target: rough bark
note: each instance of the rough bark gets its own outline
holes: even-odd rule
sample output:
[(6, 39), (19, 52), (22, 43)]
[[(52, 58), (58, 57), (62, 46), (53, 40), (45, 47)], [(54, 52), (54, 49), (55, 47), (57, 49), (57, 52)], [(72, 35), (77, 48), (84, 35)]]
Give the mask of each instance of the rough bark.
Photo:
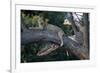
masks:
[[(75, 38), (77, 42), (79, 42), (79, 44), (82, 44), (83, 47), (85, 48), (87, 48), (88, 51), (89, 51), (89, 17), (88, 17), (88, 13), (83, 13), (83, 19), (82, 19), (82, 24), (80, 19), (80, 25), (77, 25), (77, 24), (76, 25), (74, 19), (73, 19), (73, 13), (70, 12), (69, 14), (69, 19), (71, 21), (71, 24), (72, 24), (72, 28), (74, 30)], [(88, 53), (89, 53), (89, 52)]]
[(84, 27), (83, 32), (83, 40), (84, 38), (83, 46), (89, 49), (89, 22), (88, 13), (84, 13), (83, 16), (83, 22), (84, 26), (82, 27)]
[[(60, 40), (57, 34), (57, 33), (52, 32), (45, 30), (45, 31), (37, 29), (32, 30), (34, 29), (30, 30), (28, 30), (21, 33), (21, 44), (23, 45), (31, 43), (38, 42), (46, 41), (54, 43), (60, 45)], [(89, 59), (89, 53), (87, 49), (88, 48), (85, 48), (76, 42), (72, 40), (66, 36), (63, 36), (64, 46), (63, 47), (67, 49), (68, 50), (69, 50), (75, 55), (81, 59)]]
[(72, 12), (69, 12), (68, 14), (68, 18), (72, 25), (72, 28), (74, 32), (75, 35), (77, 31), (78, 33), (78, 30), (76, 24), (75, 24)]
[[(71, 24), (72, 24), (72, 28), (74, 30), (74, 33), (76, 35), (76, 39), (79, 39), (77, 40), (79, 43), (82, 43), (83, 46), (84, 46), (85, 48), (89, 49), (89, 18), (88, 18), (88, 13), (83, 13), (83, 20), (82, 20), (82, 24), (80, 19), (80, 25), (75, 24), (74, 19), (73, 19), (73, 14), (71, 12), (69, 13), (69, 19), (71, 21)], [(78, 40), (81, 40), (81, 41), (78, 41)], [(78, 33), (78, 36), (77, 33)], [(80, 36), (82, 36), (80, 37)], [(78, 38), (77, 38), (78, 37)]]
[(77, 24), (76, 25), (73, 17), (73, 13), (71, 12), (69, 12), (69, 19), (72, 25), (72, 29), (74, 32), (75, 37), (74, 40), (75, 40), (80, 44), (82, 45), (83, 43), (83, 33), (78, 29), (82, 29), (78, 27)]
[[(70, 51), (72, 53), (76, 56), (80, 58), (81, 59), (89, 59), (89, 49), (88, 51), (89, 45), (89, 26), (88, 28), (89, 24), (88, 19), (88, 14), (84, 13), (83, 16), (83, 22), (82, 26), (80, 23), (80, 26), (77, 26), (74, 21), (72, 13), (69, 13), (69, 19), (72, 25), (72, 29), (74, 30), (74, 35), (75, 33), (76, 37), (75, 39), (79, 42), (74, 41), (68, 37), (67, 36), (63, 36), (64, 47), (63, 45), (63, 47)], [(25, 27), (22, 26), (22, 30), (23, 30), (21, 33), (21, 44), (23, 45), (36, 42), (43, 42), (41, 41), (46, 42), (52, 42), (54, 44), (60, 45), (61, 42), (59, 38), (57, 33), (51, 32), (47, 30), (38, 29), (26, 30), (25, 31)], [(81, 42), (82, 41), (83, 41), (83, 45), (80, 45)], [(82, 36), (80, 38), (80, 36), (82, 32)], [(80, 41), (80, 39), (84, 39), (82, 40)]]

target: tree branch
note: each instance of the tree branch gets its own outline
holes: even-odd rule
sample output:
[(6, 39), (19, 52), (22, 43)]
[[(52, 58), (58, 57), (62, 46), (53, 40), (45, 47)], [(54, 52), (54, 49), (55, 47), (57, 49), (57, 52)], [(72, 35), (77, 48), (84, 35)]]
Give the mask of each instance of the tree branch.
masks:
[[(46, 31), (39, 29), (38, 30), (36, 29), (32, 30), (34, 29), (30, 30), (28, 30), (24, 32), (22, 32), (21, 37), (21, 45), (23, 45), (36, 42), (46, 41), (54, 43), (60, 45), (60, 40), (57, 34), (57, 33), (52, 32), (45, 30)], [(89, 54), (88, 50), (80, 45), (76, 42), (65, 36), (63, 36), (63, 40), (64, 44), (63, 47), (67, 49), (68, 50), (69, 50), (75, 55), (81, 59), (89, 59)]]

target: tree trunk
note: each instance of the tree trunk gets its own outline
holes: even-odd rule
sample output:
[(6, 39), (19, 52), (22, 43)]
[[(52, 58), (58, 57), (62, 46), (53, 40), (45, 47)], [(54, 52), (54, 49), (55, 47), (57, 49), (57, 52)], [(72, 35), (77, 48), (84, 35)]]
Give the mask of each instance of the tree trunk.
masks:
[(83, 28), (84, 26), (83, 31), (83, 38), (84, 40), (83, 45), (84, 47), (89, 49), (89, 22), (88, 13), (84, 13), (83, 16), (83, 24), (84, 24)]

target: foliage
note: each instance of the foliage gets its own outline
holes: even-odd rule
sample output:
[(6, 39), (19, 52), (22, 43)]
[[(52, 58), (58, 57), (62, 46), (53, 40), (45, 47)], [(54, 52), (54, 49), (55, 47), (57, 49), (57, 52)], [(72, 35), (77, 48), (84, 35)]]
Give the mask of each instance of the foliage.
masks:
[[(22, 64), (24, 62), (34, 62), (49, 61), (56, 61), (71, 60), (78, 60), (78, 58), (72, 55), (68, 56), (67, 57), (66, 52), (64, 48), (60, 48), (46, 56), (44, 56), (40, 57), (36, 55), (39, 50), (43, 47), (47, 45), (44, 43), (43, 45), (43, 42), (40, 42), (32, 44), (24, 45), (24, 48), (21, 44), (21, 60)], [(63, 24), (64, 20), (67, 15), (67, 12), (57, 12), (43, 11), (34, 11), (26, 10), (22, 10), (21, 13), (21, 19), (22, 17), (21, 22), (21, 24), (25, 23), (24, 24), (27, 28), (30, 27), (38, 27), (37, 23), (38, 17), (40, 13), (43, 14), (44, 18), (48, 18), (49, 19), (49, 23), (55, 25), (59, 27), (64, 31), (66, 35), (72, 35), (73, 33), (72, 26), (64, 26)], [(25, 16), (22, 16), (23, 15)]]

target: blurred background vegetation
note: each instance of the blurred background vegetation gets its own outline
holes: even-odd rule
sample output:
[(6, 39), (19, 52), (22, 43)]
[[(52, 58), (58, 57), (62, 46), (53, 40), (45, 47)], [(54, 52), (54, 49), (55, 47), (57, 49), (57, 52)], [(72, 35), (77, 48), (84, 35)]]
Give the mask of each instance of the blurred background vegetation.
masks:
[[(79, 60), (78, 58), (74, 56), (73, 56), (70, 52), (68, 57), (66, 54), (66, 50), (64, 48), (60, 48), (45, 56), (41, 56), (41, 57), (36, 55), (40, 48), (44, 47), (45, 45), (46, 47), (45, 42), (43, 45), (43, 42), (36, 42), (38, 43), (24, 45), (23, 47), (21, 44), (21, 61), (22, 63), (29, 62), (38, 62), (57, 61), (72, 60)], [(44, 18), (48, 18), (49, 20), (48, 24), (49, 23), (55, 25), (59, 27), (64, 31), (65, 35), (69, 36), (74, 34), (74, 33), (71, 26), (67, 25), (65, 25), (63, 24), (65, 19), (67, 18), (67, 12), (59, 12), (45, 11), (41, 11), (25, 10), (21, 10), (21, 24), (23, 23), (27, 28), (30, 27), (38, 27), (37, 22), (38, 24), (37, 19), (37, 15), (38, 17), (40, 13), (43, 14)]]

